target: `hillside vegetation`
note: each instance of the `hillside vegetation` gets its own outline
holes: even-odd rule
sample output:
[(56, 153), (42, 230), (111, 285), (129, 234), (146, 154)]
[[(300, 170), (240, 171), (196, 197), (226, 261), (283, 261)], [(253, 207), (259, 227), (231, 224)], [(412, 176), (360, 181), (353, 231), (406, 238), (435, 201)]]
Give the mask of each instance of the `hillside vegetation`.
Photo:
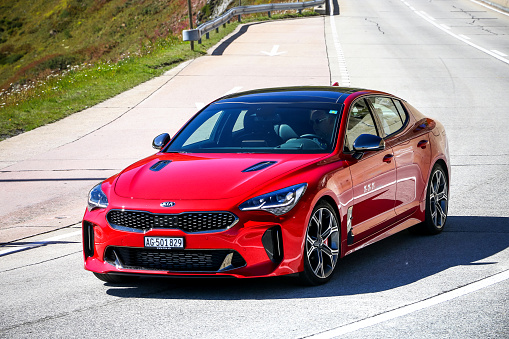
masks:
[[(23, 84), (24, 80), (46, 75), (49, 70), (64, 69), (69, 65), (73, 65), (100, 60), (109, 60), (116, 61), (129, 54), (140, 55), (151, 49), (155, 42), (173, 36), (178, 37), (182, 30), (188, 28), (187, 0), (1, 0), (0, 12), (0, 88), (5, 89), (12, 83), (19, 82)], [(207, 0), (192, 0), (194, 15), (205, 5)]]
[[(236, 21), (219, 30), (219, 34), (211, 34), (211, 38), (191, 51), (188, 42), (182, 42), (181, 33), (189, 24), (187, 0), (0, 0), (0, 140), (54, 121), (102, 101), (164, 72), (180, 62), (204, 54), (206, 50), (236, 28)], [(232, 7), (238, 5), (239, 0), (191, 0), (195, 28), (197, 16), (204, 22), (211, 15), (214, 9), (225, 1)], [(285, 2), (278, 0), (242, 0), (242, 5), (278, 2)], [(261, 16), (254, 18), (243, 18), (243, 21), (268, 19)], [(285, 15), (274, 15), (275, 19)]]

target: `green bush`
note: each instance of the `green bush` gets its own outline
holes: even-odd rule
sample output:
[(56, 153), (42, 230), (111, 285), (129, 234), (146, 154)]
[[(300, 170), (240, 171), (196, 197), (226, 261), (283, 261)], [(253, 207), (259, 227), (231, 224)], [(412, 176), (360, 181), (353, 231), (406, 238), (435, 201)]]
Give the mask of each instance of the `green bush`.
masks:
[(9, 64), (13, 64), (24, 56), (24, 54), (19, 53), (17, 54), (11, 54), (6, 56), (0, 54), (0, 64), (4, 65)]
[(68, 66), (74, 65), (78, 62), (78, 58), (76, 56), (72, 55), (58, 55), (54, 57), (43, 62), (37, 66), (38, 71), (43, 71), (48, 69), (51, 70), (64, 70), (68, 68)]

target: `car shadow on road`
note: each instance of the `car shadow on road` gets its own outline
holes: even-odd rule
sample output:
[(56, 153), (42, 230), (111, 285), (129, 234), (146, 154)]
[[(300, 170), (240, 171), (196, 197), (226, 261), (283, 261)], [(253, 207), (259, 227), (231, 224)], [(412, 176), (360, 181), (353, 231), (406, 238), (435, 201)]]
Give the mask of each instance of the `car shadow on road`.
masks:
[(193, 279), (143, 278), (129, 285), (108, 285), (108, 295), (126, 298), (181, 299), (209, 300), (280, 299), (311, 298), (350, 295), (380, 292), (407, 285), (459, 265), (490, 265), (495, 263), (485, 260), (509, 247), (509, 218), (497, 217), (483, 217), (449, 216), (444, 232), (436, 236), (418, 236), (404, 231), (345, 257), (339, 261), (338, 270), (329, 283), (320, 286), (308, 287), (300, 285), (295, 278), (287, 277), (252, 279), (221, 279), (213, 278)]

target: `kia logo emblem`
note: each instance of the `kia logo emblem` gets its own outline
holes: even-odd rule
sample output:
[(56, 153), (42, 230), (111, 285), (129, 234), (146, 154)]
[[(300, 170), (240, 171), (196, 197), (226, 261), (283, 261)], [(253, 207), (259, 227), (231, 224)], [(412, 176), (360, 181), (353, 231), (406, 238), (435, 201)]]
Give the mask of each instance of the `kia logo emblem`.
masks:
[(164, 202), (160, 204), (161, 207), (165, 207), (165, 208), (169, 207), (173, 207), (175, 204), (175, 202)]

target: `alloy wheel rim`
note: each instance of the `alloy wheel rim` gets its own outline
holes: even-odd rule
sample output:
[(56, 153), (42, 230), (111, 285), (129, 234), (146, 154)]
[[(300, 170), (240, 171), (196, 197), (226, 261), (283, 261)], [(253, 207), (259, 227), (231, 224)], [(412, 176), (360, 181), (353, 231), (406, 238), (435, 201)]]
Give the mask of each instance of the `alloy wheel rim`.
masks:
[(430, 189), (430, 209), (432, 221), (435, 227), (440, 229), (444, 226), (447, 216), (448, 195), (448, 191), (447, 184), (444, 173), (438, 169), (434, 174), (431, 182)]
[(320, 208), (314, 212), (309, 224), (306, 237), (306, 255), (311, 269), (316, 277), (321, 278), (327, 278), (333, 271), (338, 259), (339, 251), (339, 230), (336, 218), (332, 212), (326, 208)]

